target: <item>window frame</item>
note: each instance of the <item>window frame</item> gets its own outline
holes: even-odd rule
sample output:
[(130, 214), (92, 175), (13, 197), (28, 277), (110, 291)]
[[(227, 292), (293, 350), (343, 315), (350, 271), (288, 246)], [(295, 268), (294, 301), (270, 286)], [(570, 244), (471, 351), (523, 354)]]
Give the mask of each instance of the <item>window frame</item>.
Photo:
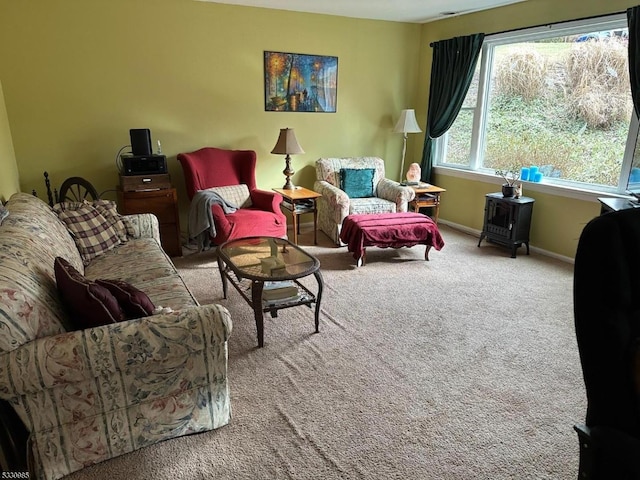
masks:
[[(472, 107), (462, 107), (461, 111), (473, 111), (472, 134), (469, 155), (469, 165), (442, 162), (446, 157), (449, 132), (434, 140), (435, 144), (434, 166), (436, 171), (459, 172), (463, 177), (480, 175), (490, 178), (497, 178), (494, 169), (482, 167), (483, 154), (487, 123), (490, 81), (492, 72), (495, 47), (509, 44), (554, 37), (583, 34), (587, 31), (592, 32), (617, 30), (628, 27), (626, 12), (527, 28), (487, 35), (484, 40), (479, 61), (480, 66), (476, 104)], [(538, 190), (563, 190), (571, 196), (583, 196), (579, 193), (589, 194), (591, 198), (592, 194), (625, 195), (626, 189), (638, 137), (640, 125), (637, 115), (632, 111), (618, 183), (616, 187), (554, 178), (545, 178), (542, 183), (527, 182), (527, 186), (542, 186)]]

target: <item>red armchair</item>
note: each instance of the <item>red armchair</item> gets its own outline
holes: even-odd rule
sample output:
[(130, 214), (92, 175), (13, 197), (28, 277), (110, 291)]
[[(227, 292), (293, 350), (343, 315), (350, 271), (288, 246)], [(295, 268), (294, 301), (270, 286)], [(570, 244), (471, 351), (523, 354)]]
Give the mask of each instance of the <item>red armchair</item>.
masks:
[(226, 241), (238, 238), (252, 236), (261, 236), (286, 237), (286, 218), (279, 207), (283, 197), (278, 193), (256, 189), (255, 177), (256, 153), (250, 150), (230, 150), (206, 147), (189, 153), (181, 153), (176, 156), (184, 171), (188, 198), (192, 200), (197, 191), (230, 186), (246, 185), (248, 189), (248, 198), (224, 199), (238, 203), (243, 202), (234, 213), (225, 214), (221, 205), (213, 204), (211, 207), (216, 233), (211, 239), (213, 244), (218, 245)]

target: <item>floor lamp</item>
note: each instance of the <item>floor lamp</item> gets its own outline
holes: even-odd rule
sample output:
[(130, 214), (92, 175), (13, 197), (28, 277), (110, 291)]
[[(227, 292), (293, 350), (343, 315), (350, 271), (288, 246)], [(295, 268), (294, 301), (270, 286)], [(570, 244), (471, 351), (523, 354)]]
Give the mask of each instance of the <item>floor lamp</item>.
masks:
[(419, 133), (422, 131), (419, 127), (416, 118), (414, 109), (406, 109), (401, 112), (400, 117), (394, 128), (394, 133), (403, 133), (403, 143), (402, 158), (400, 174), (400, 181), (403, 181), (407, 136), (408, 133)]

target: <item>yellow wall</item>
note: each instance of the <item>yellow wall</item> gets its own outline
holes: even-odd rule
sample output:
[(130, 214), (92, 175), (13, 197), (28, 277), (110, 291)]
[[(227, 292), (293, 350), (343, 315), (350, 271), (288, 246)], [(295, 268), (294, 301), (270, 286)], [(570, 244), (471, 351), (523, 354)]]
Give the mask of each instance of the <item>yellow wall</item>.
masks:
[[(525, 183), (523, 195), (536, 199), (534, 204), (530, 237), (530, 244), (561, 256), (573, 258), (580, 234), (586, 223), (600, 213), (600, 203), (557, 196), (529, 190), (530, 184)], [(491, 183), (483, 181), (474, 181), (440, 173), (435, 175), (433, 182), (447, 190), (443, 195), (439, 216), (447, 221), (478, 231), (482, 230), (486, 194), (500, 191), (499, 182)]]
[(5, 105), (2, 84), (0, 81), (0, 202), (5, 202), (14, 193), (19, 192), (19, 183), (18, 168), (16, 162)]
[[(44, 197), (43, 171), (48, 171), (55, 186), (74, 174), (88, 178), (101, 191), (114, 188), (118, 180), (114, 158), (121, 147), (129, 144), (129, 128), (151, 128), (154, 146), (160, 139), (180, 200), (183, 226), (188, 204), (177, 153), (207, 146), (256, 150), (258, 155), (257, 185), (266, 189), (283, 186), (284, 157), (270, 154), (281, 128), (292, 127), (306, 154), (293, 156), (294, 183), (311, 187), (315, 178), (314, 160), (323, 156), (377, 155), (386, 159), (389, 171), (398, 172), (403, 138), (391, 132), (402, 108), (414, 108), (413, 95), (417, 89), (420, 25), (362, 20), (181, 0), (111, 0), (103, 2), (34, 0), (27, 2), (3, 2), (0, 20), (0, 65), (22, 190), (36, 189)], [(263, 54), (265, 50), (338, 56), (337, 114), (264, 112)]]
[[(637, 0), (628, 1), (612, 0), (605, 2), (598, 0), (530, 0), (517, 4), (426, 24), (422, 26), (419, 86), (416, 105), (427, 105), (431, 71), (432, 51), (429, 43), (448, 38), (482, 32), (487, 34), (556, 22), (625, 11), (628, 8), (637, 4)], [(597, 200), (580, 200), (532, 191), (525, 182), (525, 195), (536, 199), (533, 211), (531, 233), (531, 245), (567, 257), (574, 257), (578, 239), (584, 225), (600, 212)], [(484, 194), (501, 190), (497, 180), (494, 184), (445, 175), (441, 172), (433, 180), (448, 191), (442, 197), (440, 218), (478, 230), (482, 230)], [(424, 135), (419, 134), (420, 140), (413, 143), (414, 157), (419, 158)], [(418, 113), (420, 125), (426, 124), (426, 108)]]
[[(283, 185), (284, 158), (270, 154), (280, 128), (293, 127), (306, 154), (293, 156), (294, 182), (311, 188), (314, 181), (314, 161), (321, 156), (377, 155), (385, 159), (390, 178), (398, 178), (402, 137), (391, 132), (400, 110), (415, 107), (420, 126), (425, 124), (431, 60), (430, 42), (481, 31), (487, 33), (624, 10), (638, 1), (564, 0), (531, 0), (511, 6), (420, 25), (355, 19), (181, 0), (113, 0), (106, 2), (32, 0), (28, 2), (2, 2), (0, 21), (0, 74), (12, 137), (0, 143), (0, 197), (12, 194), (19, 177), (19, 189), (44, 194), (43, 170), (50, 173), (53, 185), (59, 185), (66, 177), (77, 175), (90, 179), (101, 192), (113, 188), (119, 182), (114, 160), (119, 149), (129, 143), (129, 128), (151, 128), (153, 140), (161, 140), (180, 200), (182, 225), (186, 219), (187, 204), (183, 177), (175, 154), (205, 146), (256, 149), (258, 156), (258, 185), (266, 189)], [(262, 51), (267, 50), (338, 56), (339, 62), (337, 114), (264, 112)], [(525, 192), (536, 199), (531, 239), (535, 246), (566, 256), (573, 256), (580, 227), (599, 210), (596, 203)], [(439, 175), (437, 182), (449, 190), (443, 197), (441, 218), (477, 229), (481, 227), (484, 193), (497, 190), (495, 185)], [(409, 135), (406, 162), (419, 161), (422, 151), (423, 134)], [(10, 155), (3, 154), (12, 139), (19, 176)]]

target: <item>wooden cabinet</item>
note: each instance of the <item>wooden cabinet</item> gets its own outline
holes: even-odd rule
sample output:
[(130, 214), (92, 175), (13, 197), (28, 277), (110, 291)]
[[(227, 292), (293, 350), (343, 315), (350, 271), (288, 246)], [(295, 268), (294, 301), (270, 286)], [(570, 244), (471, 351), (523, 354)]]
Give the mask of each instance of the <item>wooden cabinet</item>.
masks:
[(179, 215), (176, 189), (172, 188), (146, 191), (123, 191), (118, 187), (118, 208), (120, 213), (124, 215), (131, 214), (148, 213), (152, 213), (158, 217), (162, 247), (169, 256), (182, 256), (182, 251), (180, 229)]
[(529, 236), (534, 199), (527, 197), (514, 198), (510, 197), (503, 197), (502, 193), (492, 193), (486, 195), (483, 229), (478, 244), (478, 248), (485, 237), (488, 241), (500, 244), (511, 248), (511, 257), (516, 259), (516, 249), (525, 243), (527, 254), (529, 254)]

